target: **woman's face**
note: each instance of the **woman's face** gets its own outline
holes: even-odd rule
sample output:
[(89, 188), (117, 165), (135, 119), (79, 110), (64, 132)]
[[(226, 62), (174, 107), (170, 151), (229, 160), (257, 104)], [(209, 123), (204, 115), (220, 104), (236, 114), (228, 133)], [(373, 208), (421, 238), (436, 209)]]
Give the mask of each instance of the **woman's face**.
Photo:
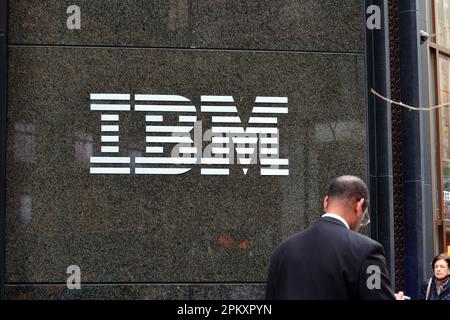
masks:
[(443, 279), (449, 275), (450, 275), (450, 270), (446, 260), (437, 260), (434, 266), (434, 274), (437, 279)]

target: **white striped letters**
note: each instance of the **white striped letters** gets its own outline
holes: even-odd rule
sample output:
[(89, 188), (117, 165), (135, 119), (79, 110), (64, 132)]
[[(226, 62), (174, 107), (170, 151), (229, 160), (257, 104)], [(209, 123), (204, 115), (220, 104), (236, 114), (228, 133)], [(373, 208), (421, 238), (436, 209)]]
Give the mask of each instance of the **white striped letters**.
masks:
[[(237, 168), (247, 175), (249, 167), (258, 165), (259, 175), (264, 176), (289, 176), (289, 159), (280, 159), (283, 149), (279, 147), (280, 124), (288, 112), (288, 98), (279, 96), (257, 96), (254, 101), (248, 123), (244, 124), (233, 96), (205, 95), (200, 96), (200, 105), (198, 109), (188, 98), (177, 95), (92, 93), (91, 98), (90, 110), (94, 112), (100, 121), (99, 132), (101, 145), (96, 156), (91, 157), (90, 174), (178, 175), (186, 173), (198, 166), (200, 175), (211, 176), (230, 175), (231, 168)], [(121, 136), (121, 120), (126, 112), (138, 112), (145, 120), (145, 125), (142, 129), (143, 134), (142, 142), (145, 146), (144, 150), (137, 151), (126, 144), (129, 139)], [(209, 119), (210, 128), (203, 130), (202, 119)], [(167, 123), (169, 118), (178, 123)]]

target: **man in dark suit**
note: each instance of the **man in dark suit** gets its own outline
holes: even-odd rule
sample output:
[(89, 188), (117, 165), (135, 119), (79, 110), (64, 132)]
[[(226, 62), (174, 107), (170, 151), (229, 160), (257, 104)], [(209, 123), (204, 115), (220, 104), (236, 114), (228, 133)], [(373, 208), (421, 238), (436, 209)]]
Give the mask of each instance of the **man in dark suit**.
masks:
[(301, 300), (313, 299), (317, 300), (366, 299), (403, 299), (403, 293), (394, 294), (391, 288), (385, 260), (383, 247), (377, 242), (357, 232), (360, 226), (369, 222), (367, 211), (368, 203), (368, 192), (367, 187), (361, 179), (353, 176), (343, 176), (333, 180), (323, 204), (325, 213), (316, 223), (304, 231), (293, 235), (276, 248), (272, 256), (269, 273), (266, 295), (266, 299)]

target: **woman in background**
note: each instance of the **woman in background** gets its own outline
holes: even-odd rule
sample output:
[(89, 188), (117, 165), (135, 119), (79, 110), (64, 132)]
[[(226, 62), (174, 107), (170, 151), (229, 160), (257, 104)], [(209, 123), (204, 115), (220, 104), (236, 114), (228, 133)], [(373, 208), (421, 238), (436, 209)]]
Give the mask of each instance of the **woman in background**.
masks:
[(434, 276), (424, 282), (422, 286), (422, 291), (421, 296), (422, 300), (450, 300), (449, 275), (450, 277), (450, 258), (447, 253), (443, 253), (438, 255), (433, 259), (432, 263), (432, 267), (434, 272)]

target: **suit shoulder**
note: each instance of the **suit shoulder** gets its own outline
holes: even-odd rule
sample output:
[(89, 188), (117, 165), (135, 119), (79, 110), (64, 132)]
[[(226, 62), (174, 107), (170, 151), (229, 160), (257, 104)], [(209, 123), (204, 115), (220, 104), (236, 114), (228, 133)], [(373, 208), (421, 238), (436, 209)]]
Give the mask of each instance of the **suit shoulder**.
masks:
[(272, 256), (275, 258), (283, 255), (283, 254), (292, 250), (295, 250), (297, 246), (304, 234), (304, 232), (311, 228), (307, 228), (306, 230), (301, 231), (289, 236), (288, 238), (283, 241), (277, 246), (275, 248), (273, 251)]
[(275, 249), (274, 252), (278, 251), (282, 251), (287, 248), (295, 244), (301, 236), (303, 232), (302, 230), (302, 232), (298, 232), (292, 235), (291, 235), (280, 243)]
[(345, 241), (349, 241), (356, 245), (363, 245), (370, 248), (381, 246), (378, 242), (364, 235), (344, 227), (336, 227), (336, 224), (328, 223), (320, 223), (316, 226), (321, 229), (331, 234), (335, 237)]
[(377, 247), (382, 245), (378, 242), (374, 240), (369, 237), (354, 231), (351, 231), (352, 236), (354, 239), (354, 240), (365, 244), (372, 247)]
[(285, 249), (288, 245), (289, 239), (292, 237), (290, 237), (286, 239), (282, 241), (282, 242), (275, 246), (272, 253), (273, 256), (276, 256), (280, 254), (280, 252), (284, 251)]
[(360, 248), (364, 248), (366, 253), (375, 252), (382, 252), (384, 255), (384, 249), (382, 245), (378, 242), (368, 237), (357, 232), (351, 231), (350, 230), (350, 235), (351, 241), (354, 245)]

